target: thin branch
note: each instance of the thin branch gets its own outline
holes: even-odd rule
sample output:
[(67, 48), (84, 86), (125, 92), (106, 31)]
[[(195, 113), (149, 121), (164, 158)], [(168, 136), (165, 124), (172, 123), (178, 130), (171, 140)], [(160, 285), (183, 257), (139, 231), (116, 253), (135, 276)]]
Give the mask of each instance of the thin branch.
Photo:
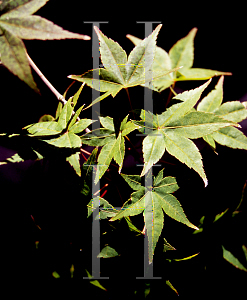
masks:
[[(38, 75), (47, 86), (57, 98), (60, 101), (65, 105), (67, 102), (62, 94), (59, 93), (55, 88), (47, 79), (39, 69), (33, 61), (29, 56), (26, 52), (26, 54), (28, 59), (31, 66)], [(87, 128), (84, 130), (87, 132), (92, 132)], [(72, 115), (76, 114), (74, 113), (76, 112), (72, 111)], [(78, 117), (77, 116), (77, 120), (80, 121), (80, 118)]]
[(34, 70), (39, 76), (42, 80), (53, 93), (57, 98), (60, 101), (64, 104), (68, 103), (67, 102), (63, 96), (63, 95), (60, 94), (47, 79), (35, 64), (32, 59), (31, 59), (27, 53), (26, 54), (30, 64)]

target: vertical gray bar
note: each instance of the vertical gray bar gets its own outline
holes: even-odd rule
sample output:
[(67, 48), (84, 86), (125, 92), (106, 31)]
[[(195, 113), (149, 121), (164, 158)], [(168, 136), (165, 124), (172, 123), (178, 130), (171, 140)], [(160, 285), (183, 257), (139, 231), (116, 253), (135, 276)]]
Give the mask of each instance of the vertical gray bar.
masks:
[[(99, 203), (92, 203), (92, 207), (96, 209), (94, 209), (92, 215), (93, 220), (92, 225), (92, 275), (94, 279), (109, 279), (109, 277), (100, 277), (100, 258), (97, 258), (97, 256), (100, 252), (100, 219), (95, 219), (99, 212)], [(99, 57), (100, 59), (99, 44), (97, 35), (92, 28), (92, 49), (93, 65), (93, 69), (99, 69)], [(100, 113), (100, 101), (92, 106), (92, 120), (97, 120)], [(100, 189), (100, 181), (97, 180), (97, 184), (95, 186), (95, 181), (96, 171), (93, 171), (92, 188), (92, 199), (94, 198), (94, 194)], [(100, 85), (99, 76), (99, 71), (95, 70), (93, 73), (93, 86), (99, 89)], [(92, 88), (92, 101), (100, 96), (100, 92)], [(100, 23), (108, 23), (108, 21), (104, 22), (96, 21), (91, 21), (93, 22), (88, 21), (83, 23), (91, 23), (95, 26), (100, 27)], [(97, 121), (92, 124), (92, 130), (99, 129), (100, 125)], [(83, 277), (83, 279), (92, 279), (89, 277)], [(92, 167), (98, 168), (98, 165)], [(97, 201), (96, 198), (92, 201)]]
[[(92, 31), (92, 49), (93, 65), (93, 69), (98, 69), (99, 67), (99, 57), (100, 59), (99, 43), (98, 38), (96, 33), (93, 28)], [(94, 88), (92, 90), (92, 101), (100, 96), (100, 91), (96, 90), (96, 88), (99, 89), (100, 87), (99, 74), (99, 70), (94, 70), (93, 73), (93, 84)], [(92, 106), (92, 120), (97, 120), (99, 115), (100, 115), (100, 101)], [(100, 23), (108, 23), (108, 21), (88, 21), (83, 23), (91, 23), (99, 28), (100, 28)], [(100, 127), (98, 122), (93, 122), (92, 125), (92, 130), (98, 129)]]
[[(137, 279), (161, 279), (161, 277), (153, 277), (153, 260), (151, 264), (149, 264), (148, 251), (148, 243), (147, 228), (145, 229), (144, 250), (144, 277), (137, 277)], [(152, 93), (153, 93), (152, 89), (150, 89), (152, 86), (152, 81), (148, 81), (150, 82), (145, 82), (144, 97), (144, 109), (145, 111), (149, 111), (153, 113), (153, 104)], [(158, 21), (158, 22), (153, 21), (153, 22), (147, 21), (149, 22), (136, 22), (139, 23), (144, 23), (145, 25), (145, 37), (149, 36), (152, 33), (153, 29), (153, 23), (162, 23)], [(152, 177), (152, 167), (150, 171), (145, 176), (145, 188), (147, 189), (152, 186), (153, 186)], [(150, 69), (149, 70), (146, 66), (146, 59), (145, 61), (145, 80), (149, 78), (152, 78), (152, 68)], [(145, 214), (152, 214), (152, 212), (150, 212), (145, 209)], [(151, 238), (151, 245), (152, 243), (152, 235), (149, 239)], [(152, 230), (150, 228), (149, 232)], [(146, 203), (145, 206), (146, 208)]]

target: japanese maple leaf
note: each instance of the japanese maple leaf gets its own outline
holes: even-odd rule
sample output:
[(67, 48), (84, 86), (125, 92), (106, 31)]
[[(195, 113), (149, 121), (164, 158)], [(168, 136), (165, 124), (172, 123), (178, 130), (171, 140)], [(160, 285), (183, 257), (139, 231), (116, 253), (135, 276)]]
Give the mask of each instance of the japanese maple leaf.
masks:
[[(179, 202), (172, 193), (179, 189), (175, 177), (170, 176), (163, 178), (163, 168), (154, 179), (151, 185), (148, 183), (145, 187), (141, 185), (141, 177), (137, 175), (129, 175), (121, 174), (131, 188), (135, 190), (131, 195), (131, 199), (132, 203), (130, 205), (126, 204), (122, 207), (121, 211), (110, 219), (111, 222), (124, 217), (137, 215), (143, 212), (144, 220), (148, 238), (148, 246), (149, 263), (152, 263), (155, 248), (162, 231), (164, 223), (164, 212), (169, 216), (177, 221), (181, 222), (190, 227), (195, 229), (199, 229), (191, 223), (187, 218)], [(151, 172), (147, 175), (150, 176)]]
[(193, 168), (202, 178), (207, 187), (207, 179), (203, 167), (201, 154), (196, 146), (191, 139), (196, 139), (202, 137), (220, 129), (231, 125), (240, 126), (235, 122), (226, 119), (218, 115), (210, 113), (195, 111), (193, 108), (199, 99), (204, 89), (207, 87), (211, 80), (211, 79), (201, 86), (195, 89), (183, 92), (172, 98), (183, 101), (180, 103), (174, 104), (161, 114), (154, 115), (153, 113), (142, 110), (140, 117), (143, 121), (136, 123), (142, 125), (147, 135), (143, 141), (143, 147), (144, 165), (141, 176), (145, 175), (150, 168), (161, 159), (165, 151), (174, 156), (183, 163), (185, 163), (189, 168)]
[[(222, 75), (221, 77), (213, 90), (205, 97), (201, 100), (197, 107), (197, 111), (203, 112), (212, 113), (227, 120), (232, 121), (238, 123), (242, 121), (247, 118), (247, 110), (245, 105), (239, 101), (229, 101), (222, 104), (223, 96), (223, 82), (224, 78)], [(247, 137), (238, 129), (232, 126), (227, 126), (229, 127), (222, 128), (210, 134), (203, 136), (203, 139), (215, 150), (216, 148), (215, 141), (220, 144), (226, 146), (233, 148), (243, 149), (247, 149)]]
[(121, 89), (135, 86), (150, 82), (156, 78), (163, 76), (179, 69), (180, 67), (164, 71), (158, 70), (154, 72), (152, 70), (152, 66), (155, 53), (156, 38), (161, 28), (162, 24), (159, 24), (153, 32), (133, 49), (127, 59), (127, 54), (119, 44), (106, 36), (101, 32), (97, 26), (93, 26), (100, 42), (100, 48), (101, 60), (104, 68), (102, 68), (91, 70), (81, 75), (70, 75), (69, 78), (79, 81), (84, 82), (89, 86), (101, 92), (106, 92), (103, 95), (95, 99), (87, 108), (109, 96), (115, 97)]
[(31, 15), (34, 13), (48, 2), (48, 0), (18, 0), (14, 1), (6, 0), (0, 1), (0, 47), (1, 61), (4, 66), (9, 69), (9, 71), (16, 75), (33, 89), (38, 92), (38, 89), (33, 79), (27, 55), (25, 46), (21, 39), (31, 40), (32, 39), (48, 40), (72, 38), (90, 40), (90, 37), (85, 35), (77, 34), (64, 30), (50, 21), (36, 15)]
[[(214, 76), (225, 75), (231, 75), (231, 72), (223, 72), (214, 70), (198, 68), (192, 68), (193, 64), (194, 56), (194, 39), (198, 28), (193, 28), (186, 37), (182, 38), (174, 44), (168, 53), (160, 47), (156, 46), (156, 53), (154, 59), (153, 67), (153, 71), (159, 70), (164, 72), (167, 70), (181, 66), (184, 67), (180, 70), (169, 74), (161, 78), (154, 79), (153, 84), (155, 90), (160, 92), (165, 89), (169, 87), (178, 81), (197, 80), (201, 80), (208, 79)], [(136, 45), (142, 42), (142, 40), (129, 34), (126, 36)]]
[(113, 158), (119, 166), (119, 174), (122, 168), (125, 152), (125, 141), (124, 137), (134, 130), (140, 126), (134, 124), (131, 120), (127, 122), (128, 114), (121, 123), (119, 132), (117, 137), (116, 137), (114, 125), (113, 118), (109, 117), (100, 117), (100, 121), (103, 127), (99, 129), (94, 130), (86, 134), (81, 137), (83, 143), (93, 146), (103, 146), (98, 157), (98, 162), (95, 182), (96, 184), (106, 171), (111, 162)]
[[(62, 110), (57, 121), (40, 122), (23, 127), (30, 133), (30, 136), (36, 137), (51, 145), (62, 148), (67, 148), (73, 150), (80, 149), (82, 143), (79, 134), (95, 121), (90, 119), (81, 119), (78, 121), (76, 121), (78, 116), (82, 109), (82, 107), (79, 108), (73, 117), (72, 116), (73, 109), (71, 105), (72, 98), (67, 101)], [(81, 172), (79, 160), (79, 150), (65, 158), (71, 165), (79, 176), (81, 176)]]

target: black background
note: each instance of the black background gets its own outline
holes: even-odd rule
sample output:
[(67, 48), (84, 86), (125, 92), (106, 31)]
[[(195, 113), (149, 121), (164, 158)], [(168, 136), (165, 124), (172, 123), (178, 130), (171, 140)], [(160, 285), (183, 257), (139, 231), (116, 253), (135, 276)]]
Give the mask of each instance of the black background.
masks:
[[(80, 213), (85, 214), (85, 206), (76, 198), (77, 192), (73, 175), (67, 177), (67, 165), (62, 165), (59, 161), (40, 165), (29, 162), (11, 166), (1, 166), (1, 172), (3, 236), (2, 241), (3, 247), (6, 251), (6, 268), (10, 279), (24, 278), (28, 283), (32, 280), (38, 282), (51, 277), (51, 272), (60, 267), (60, 273), (69, 278), (68, 269), (72, 258), (78, 265), (81, 258), (77, 251), (83, 244), (79, 237), (84, 235), (86, 230), (80, 222)], [(224, 82), (224, 101), (240, 100), (247, 93), (246, 84), (246, 26), (241, 7), (235, 8), (221, 7), (217, 10), (204, 4), (193, 6), (188, 4), (184, 7), (180, 5), (143, 4), (136, 7), (132, 3), (116, 4), (78, 4), (82, 1), (50, 1), (36, 13), (69, 31), (92, 36), (92, 24), (87, 24), (83, 21), (108, 21), (108, 24), (103, 24), (99, 27), (105, 35), (118, 42), (129, 55), (134, 46), (126, 37), (127, 33), (144, 39), (144, 24), (138, 24), (137, 21), (154, 21), (154, 29), (161, 21), (163, 25), (157, 40), (157, 45), (168, 51), (176, 41), (187, 35), (192, 28), (197, 27), (198, 31), (195, 38), (194, 67), (204, 68), (232, 72), (233, 76), (226, 76)], [(202, 260), (196, 258), (179, 267), (174, 266), (170, 269), (171, 281), (180, 291), (180, 295), (188, 296), (205, 294), (209, 296), (240, 295), (244, 292), (244, 275), (222, 259), (221, 241), (243, 259), (239, 249), (244, 242), (242, 237), (246, 226), (246, 203), (242, 217), (235, 222), (231, 219), (216, 228), (209, 225), (205, 234), (187, 241), (192, 229), (166, 218), (165, 237), (177, 250), (173, 257), (191, 255), (197, 250), (202, 252)], [(177, 195), (190, 221), (197, 225), (201, 216), (206, 215), (208, 225), (217, 213), (237, 205), (246, 177), (247, 158), (246, 151), (229, 149), (217, 145), (218, 157), (207, 148), (202, 148), (205, 170), (210, 184), (205, 190), (202, 181), (197, 174), (181, 164), (176, 169), (167, 166), (165, 175), (176, 176), (180, 187)], [(33, 75), (42, 95), (37, 94), (1, 65), (1, 107), (0, 132), (18, 133), (23, 126), (37, 121), (44, 114), (55, 114), (57, 99), (33, 71)], [(44, 41), (33, 40), (24, 42), (31, 58), (59, 92), (63, 93), (72, 81), (66, 77), (71, 74), (81, 74), (92, 68), (92, 41), (76, 40)], [(80, 99), (80, 103), (91, 103), (91, 89), (85, 86)], [(1, 142), (1, 161), (14, 153), (5, 142)], [(104, 111), (110, 115), (119, 104), (105, 99)], [(204, 82), (196, 81), (177, 84), (182, 89), (195, 88)], [(37, 238), (43, 240), (40, 257), (35, 255), (34, 242)], [(123, 291), (123, 285), (130, 282), (122, 275), (122, 280), (117, 281), (113, 291)], [(42, 233), (33, 225), (30, 214), (37, 216), (36, 220), (42, 228)], [(143, 94), (143, 88), (130, 91), (132, 99)], [(117, 192), (113, 188), (106, 198), (110, 200)], [(157, 274), (162, 267), (169, 268), (155, 261)], [(207, 92), (217, 83), (218, 78), (214, 78)], [(207, 263), (208, 269), (205, 276), (202, 261)], [(80, 85), (76, 83), (70, 93), (76, 92)], [(125, 190), (127, 186), (121, 183), (119, 189)], [(128, 268), (135, 262), (134, 258), (128, 263)], [(139, 271), (143, 266), (141, 258)], [(123, 270), (125, 264), (119, 262)], [(90, 118), (90, 111), (85, 114)], [(131, 277), (142, 276), (140, 273)], [(243, 127), (245, 134), (247, 130)]]

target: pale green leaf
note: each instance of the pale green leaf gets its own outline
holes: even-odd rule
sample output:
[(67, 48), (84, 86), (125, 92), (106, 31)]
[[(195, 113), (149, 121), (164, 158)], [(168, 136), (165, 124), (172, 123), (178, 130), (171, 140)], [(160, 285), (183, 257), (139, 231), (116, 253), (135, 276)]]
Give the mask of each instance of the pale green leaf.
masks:
[[(167, 52), (163, 49), (159, 47), (156, 46), (155, 56), (153, 62), (153, 72), (162, 72), (160, 71), (166, 72), (172, 69), (171, 65), (171, 61), (169, 56)], [(160, 78), (157, 78), (153, 80), (153, 84), (154, 90), (161, 91), (168, 87), (173, 83), (173, 79), (174, 77), (173, 73), (170, 73), (166, 76), (164, 76)], [(128, 34), (126, 37), (130, 39), (135, 45), (139, 44), (142, 40), (138, 38)]]
[(235, 267), (246, 272), (247, 272), (247, 268), (244, 267), (240, 262), (231, 252), (227, 250), (222, 246), (223, 251), (223, 255), (224, 259), (228, 261), (230, 263)]
[(223, 98), (223, 84), (224, 76), (221, 76), (214, 90), (213, 90), (205, 97), (201, 100), (197, 107), (197, 110), (200, 111), (209, 112), (213, 112), (218, 108), (219, 108), (222, 102)]
[(80, 175), (81, 177), (81, 173), (80, 162), (79, 152), (77, 152), (73, 154), (68, 157), (66, 157), (66, 161), (70, 162), (69, 163), (73, 168), (79, 177)]
[(177, 99), (183, 101), (182, 103), (177, 104), (173, 105), (163, 113), (162, 112), (163, 122), (162, 126), (169, 126), (169, 124), (180, 118), (192, 109), (195, 105), (199, 99), (202, 93), (209, 84), (211, 82), (210, 78), (208, 81), (199, 87), (179, 94), (174, 97), (173, 98), (173, 99)]
[(117, 254), (116, 250), (109, 246), (106, 246), (106, 248), (105, 246), (97, 256), (97, 258), (108, 258), (118, 256), (118, 252)]
[(147, 232), (148, 240), (148, 249), (149, 263), (152, 263), (155, 248), (162, 231), (164, 223), (164, 217), (160, 202), (155, 198), (157, 194), (150, 192), (146, 192), (145, 199), (145, 206), (144, 219)]
[(163, 135), (160, 130), (154, 130), (153, 132), (144, 138), (143, 143), (143, 148), (144, 166), (142, 171), (141, 176), (144, 176), (151, 167), (160, 160), (163, 155), (165, 151), (165, 140)]
[(101, 92), (110, 92), (113, 97), (115, 96), (120, 89), (124, 86), (120, 83), (119, 83), (118, 79), (115, 74), (106, 69), (101, 68), (99, 69), (90, 70), (81, 75), (71, 75), (67, 77), (71, 79), (72, 79), (86, 83), (89, 87), (93, 88)]
[(101, 125), (107, 129), (112, 131), (114, 132), (115, 130), (113, 120), (114, 119), (108, 116), (106, 117), (99, 117)]
[(77, 103), (78, 99), (85, 84), (86, 83), (82, 83), (81, 87), (79, 89), (74, 95), (72, 98), (73, 106), (75, 107)]
[(65, 129), (69, 122), (72, 115), (73, 109), (71, 105), (71, 103), (72, 99), (70, 98), (63, 107), (61, 112), (59, 116), (58, 122), (57, 123), (61, 128)]
[(86, 129), (89, 125), (96, 121), (97, 120), (86, 119), (82, 119), (76, 123), (71, 127), (69, 128), (69, 132), (72, 133), (79, 133)]
[(182, 136), (187, 137), (193, 139), (199, 138), (209, 134), (220, 129), (221, 128), (233, 125), (233, 123), (229, 122), (226, 120), (212, 113), (196, 112), (197, 111), (186, 114), (183, 118), (177, 120), (172, 123), (170, 121), (169, 126), (165, 127), (167, 128), (173, 128), (175, 133), (182, 135)]
[(211, 134), (205, 136), (203, 136), (203, 139), (215, 150), (216, 149), (216, 145), (214, 140)]
[(75, 113), (73, 117), (69, 123), (68, 130), (76, 123), (78, 117), (84, 106), (84, 103)]
[(100, 42), (100, 48), (101, 60), (105, 68), (112, 73), (114, 73), (121, 84), (125, 84), (126, 72), (125, 65), (127, 62), (127, 55), (126, 53), (119, 44), (111, 39), (107, 38), (99, 29), (97, 26), (94, 26), (94, 29), (97, 35)]
[(117, 141), (115, 137), (112, 137), (108, 142), (108, 143), (103, 146), (98, 157), (98, 162), (96, 176), (95, 180), (95, 184), (99, 181), (105, 172), (108, 168), (112, 160), (116, 146)]
[(132, 189), (137, 190), (139, 190), (141, 187), (141, 177), (138, 175), (129, 175), (121, 174), (121, 175), (129, 185)]
[(35, 136), (44, 136), (55, 135), (61, 133), (63, 129), (64, 128), (57, 123), (58, 122), (51, 121), (49, 122), (40, 122), (33, 125), (30, 126), (32, 127), (27, 128), (28, 132)]
[(156, 189), (154, 186), (154, 191), (153, 193), (155, 198), (159, 202), (163, 209), (166, 214), (177, 221), (183, 223), (189, 227), (193, 228), (194, 229), (198, 229), (197, 227), (190, 222), (188, 220), (179, 202), (176, 198), (176, 197), (170, 194), (165, 193), (162, 189)]
[(228, 120), (238, 123), (247, 118), (247, 110), (243, 104), (241, 102), (237, 101), (231, 101), (224, 103), (218, 108), (214, 111), (214, 113)]
[(231, 126), (229, 127), (223, 128), (216, 132), (212, 133), (212, 136), (215, 141), (220, 144), (226, 146), (233, 148), (243, 149), (247, 149), (247, 137), (239, 130), (238, 129)]
[(106, 218), (115, 216), (117, 211), (114, 208), (108, 201), (103, 198), (98, 196), (90, 200), (90, 201), (87, 206), (88, 208), (88, 213), (87, 217), (89, 217), (98, 206), (100, 209), (99, 214), (95, 217), (96, 221), (98, 219), (106, 219)]
[[(100, 41), (100, 45), (101, 59), (105, 69), (99, 69), (91, 70), (81, 75), (70, 75), (69, 78), (83, 82), (85, 82), (90, 87), (102, 92), (107, 92), (102, 96), (95, 99), (87, 108), (100, 101), (111, 94), (114, 98), (121, 89), (144, 84), (155, 80), (155, 79), (163, 77), (179, 69), (180, 67), (168, 70), (166, 69), (153, 70), (152, 67), (155, 54), (157, 36), (162, 25), (158, 25), (154, 31), (146, 38), (135, 46), (129, 55), (128, 60), (125, 52), (118, 43), (108, 38), (95, 26), (94, 28)], [(148, 88), (152, 88), (150, 84)]]
[(183, 76), (176, 78), (176, 81), (193, 80), (206, 80), (215, 76), (226, 75), (232, 75), (232, 73), (228, 72), (223, 72), (214, 70), (198, 68), (183, 68), (177, 72)]
[(153, 60), (155, 55), (155, 51), (156, 43), (157, 36), (163, 24), (159, 24), (156, 28), (149, 36), (142, 41), (133, 49), (129, 55), (126, 67), (127, 74), (126, 75), (126, 83), (127, 81), (129, 85), (130, 84), (138, 80), (144, 75), (145, 77), (149, 75), (148, 72), (153, 69), (152, 68)]
[(119, 171), (117, 172), (121, 173), (121, 171), (123, 163), (125, 151), (125, 146), (124, 139), (121, 134), (121, 132), (119, 132), (119, 135), (116, 141), (115, 147), (114, 150), (114, 155), (113, 157), (116, 162), (119, 166)]
[(169, 194), (174, 192), (178, 190), (179, 188), (179, 187), (175, 178), (175, 177), (168, 176), (164, 178), (163, 177), (163, 171), (162, 174), (162, 179), (160, 179), (160, 171), (157, 177), (156, 177), (154, 181), (155, 191), (159, 191), (160, 190), (164, 193), (165, 193)]
[(194, 143), (188, 139), (182, 136), (177, 134), (172, 130), (167, 130), (164, 132), (165, 140), (165, 145), (166, 149), (170, 154), (174, 156), (183, 163), (185, 163), (189, 168), (193, 168), (202, 178), (204, 182), (205, 186), (207, 186), (207, 179), (203, 168), (202, 159), (201, 155), (198, 149)]
[(185, 37), (181, 39), (171, 48), (169, 52), (169, 56), (171, 60), (172, 68), (178, 67), (181, 66), (188, 68), (192, 67), (194, 58), (194, 38), (197, 31), (197, 28), (193, 28), (186, 37)]
[(80, 137), (73, 133), (67, 132), (66, 133), (56, 138), (51, 139), (47, 140), (44, 141), (47, 143), (53, 145), (57, 147), (72, 148), (80, 148), (81, 146), (81, 141)]
[(101, 129), (97, 129), (90, 131), (92, 132), (85, 133), (85, 134), (81, 136), (82, 143), (85, 144), (92, 146), (102, 146), (106, 144), (110, 140), (114, 137), (115, 137), (115, 133), (113, 131), (103, 128), (99, 128)]
[(149, 263), (153, 261), (153, 256), (156, 245), (163, 228), (164, 217), (162, 209), (168, 215), (176, 220), (185, 224), (190, 227), (198, 230), (199, 229), (190, 222), (189, 222), (181, 207), (180, 203), (178, 201), (174, 196), (170, 194), (178, 189), (178, 186), (174, 177), (167, 177), (163, 178), (163, 171), (162, 169), (154, 180), (155, 184), (151, 187), (146, 188), (140, 185), (141, 180), (140, 176), (134, 175), (121, 175), (131, 187), (137, 191), (131, 194), (132, 204), (123, 206), (121, 210), (109, 220), (112, 221), (125, 217), (137, 215), (143, 212), (144, 219), (148, 237), (149, 257)]

